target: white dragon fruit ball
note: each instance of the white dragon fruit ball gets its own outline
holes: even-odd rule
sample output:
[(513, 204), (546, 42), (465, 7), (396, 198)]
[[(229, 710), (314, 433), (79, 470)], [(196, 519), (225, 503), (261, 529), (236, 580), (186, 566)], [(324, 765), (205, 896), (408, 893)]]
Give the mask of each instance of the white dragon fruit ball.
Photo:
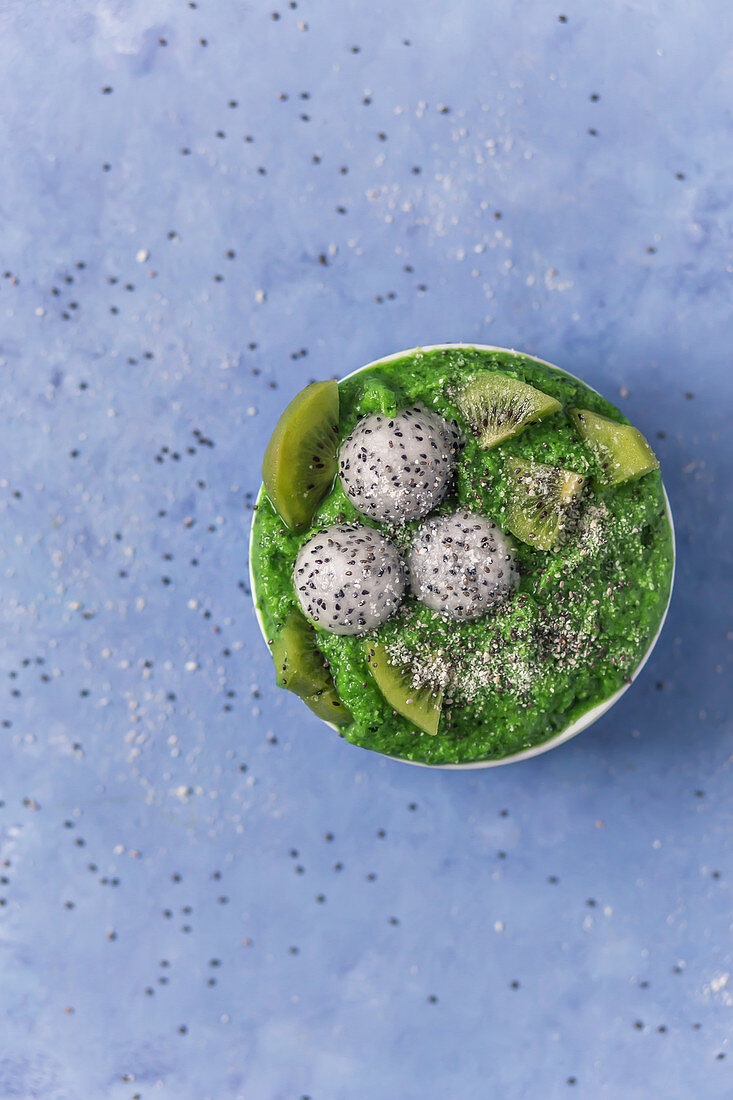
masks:
[(293, 576), (297, 599), (304, 614), (313, 622), (329, 632), (341, 635), (361, 635), (380, 626), (396, 611), (403, 598), (406, 581), (402, 559), (392, 542), (373, 528), (358, 524), (341, 524), (327, 527), (315, 532), (301, 547), (295, 562)]
[(376, 413), (361, 419), (341, 446), (339, 454), (339, 476), (344, 489), (355, 508), (362, 514), (378, 521), (399, 523), (422, 518), (437, 506), (445, 495), (456, 463), (460, 440), (458, 427), (434, 412), (416, 406), (399, 411), (394, 417)]
[(407, 557), (410, 581), (415, 598), (429, 608), (458, 621), (474, 620), (486, 614), (509, 596), (519, 581), (512, 543), (506, 534), (491, 520), (483, 516), (462, 512), (428, 518), (417, 530)]

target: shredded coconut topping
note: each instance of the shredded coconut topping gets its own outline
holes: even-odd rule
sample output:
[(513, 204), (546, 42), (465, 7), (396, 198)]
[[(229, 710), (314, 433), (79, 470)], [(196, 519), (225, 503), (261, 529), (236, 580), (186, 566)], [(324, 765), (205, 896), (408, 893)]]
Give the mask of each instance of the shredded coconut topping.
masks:
[(609, 574), (603, 601), (586, 599), (588, 577), (609, 542), (612, 519), (604, 502), (590, 504), (579, 521), (571, 554), (550, 561), (547, 570), (536, 575), (535, 590), (551, 583), (553, 591), (552, 607), (544, 607), (527, 592), (517, 592), (511, 600), (493, 608), (489, 630), (477, 629), (458, 638), (450, 620), (437, 617), (425, 607), (405, 604), (395, 631), (390, 630), (385, 643), (390, 660), (410, 671), (415, 689), (430, 685), (443, 691), (443, 706), (445, 711), (480, 703), (481, 697), (511, 694), (522, 707), (533, 708), (540, 685), (552, 692), (553, 666), (559, 663), (569, 671), (593, 668), (597, 662), (608, 660), (620, 671), (627, 672), (634, 664), (633, 639), (628, 651), (608, 652), (619, 643), (607, 641), (604, 609), (622, 599), (632, 583), (619, 563)]

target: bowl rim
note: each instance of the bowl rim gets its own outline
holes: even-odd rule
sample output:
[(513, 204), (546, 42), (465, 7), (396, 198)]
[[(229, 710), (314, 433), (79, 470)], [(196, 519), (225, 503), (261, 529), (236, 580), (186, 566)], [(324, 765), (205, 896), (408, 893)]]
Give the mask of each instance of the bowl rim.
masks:
[[(662, 480), (662, 490), (672, 538), (672, 572), (667, 602), (658, 629), (631, 675), (627, 683), (606, 699), (597, 704), (548, 740), (498, 759), (482, 760), (459, 763), (432, 764), (422, 761), (416, 761), (370, 749), (364, 750), (401, 763), (436, 770), (481, 770), (520, 762), (545, 753), (567, 742), (588, 728), (614, 706), (628, 690), (641, 672), (655, 647), (664, 626), (672, 599), (676, 569), (676, 537), (673, 517), (666, 489)], [(469, 342), (456, 342), (418, 346), (378, 358), (350, 372), (339, 379), (339, 383), (347, 380), (364, 371), (418, 352), (427, 352), (449, 349), (472, 349), (486, 351), (508, 352), (532, 360), (580, 382), (599, 396), (603, 396), (586, 382), (570, 372), (536, 356), (505, 347)], [(256, 498), (250, 530), (248, 549), (249, 557), (249, 577), (254, 613), (263, 638), (267, 646), (267, 636), (262, 615), (256, 601), (256, 587), (252, 562), (255, 523), (257, 515), (256, 507), (264, 495), (264, 485), (262, 484)], [(334, 724), (313, 716), (337, 733), (340, 729)]]

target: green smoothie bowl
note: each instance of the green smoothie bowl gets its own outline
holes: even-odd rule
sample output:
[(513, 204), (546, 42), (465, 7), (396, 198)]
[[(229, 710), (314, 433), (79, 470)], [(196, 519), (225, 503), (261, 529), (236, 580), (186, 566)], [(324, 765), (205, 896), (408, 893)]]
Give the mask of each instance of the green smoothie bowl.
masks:
[(672, 519), (657, 460), (647, 440), (612, 404), (571, 374), (532, 356), (485, 345), (449, 344), (412, 349), (370, 363), (340, 380), (313, 383), (292, 399), (268, 443), (250, 537), (250, 572), (255, 609), (279, 686), (294, 693), (333, 730), (355, 745), (413, 764), (451, 768), (485, 768), (518, 761), (554, 748), (588, 727), (620, 698), (644, 665), (659, 635), (670, 600), (675, 556)]

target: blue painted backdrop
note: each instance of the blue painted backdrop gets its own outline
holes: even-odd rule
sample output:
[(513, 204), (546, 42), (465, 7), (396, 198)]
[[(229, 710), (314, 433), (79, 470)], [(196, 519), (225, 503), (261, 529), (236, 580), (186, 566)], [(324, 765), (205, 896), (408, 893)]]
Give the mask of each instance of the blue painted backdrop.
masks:
[[(0, 1096), (57, 1100), (302, 1100), (579, 1097), (618, 1100), (719, 1100), (733, 1096), (729, 760), (731, 519), (730, 142), (724, 0), (552, 5), (545, 1), (196, 0), (6, 0), (0, 11), (0, 372), (1, 453)], [(341, 742), (277, 688), (250, 606), (245, 545), (261, 450), (283, 403), (310, 379), (337, 375), (399, 348), (453, 339), (514, 346), (564, 365), (616, 400), (657, 446), (680, 537), (677, 591), (665, 632), (640, 682), (591, 732), (542, 759), (482, 774), (433, 773), (382, 760)]]

